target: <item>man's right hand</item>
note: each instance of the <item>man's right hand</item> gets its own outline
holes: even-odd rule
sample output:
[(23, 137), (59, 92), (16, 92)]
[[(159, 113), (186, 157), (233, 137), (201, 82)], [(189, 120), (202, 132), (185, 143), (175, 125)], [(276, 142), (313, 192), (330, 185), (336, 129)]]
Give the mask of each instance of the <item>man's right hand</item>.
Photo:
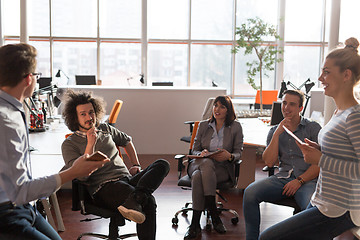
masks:
[(75, 178), (87, 177), (89, 176), (95, 171), (99, 168), (100, 168), (106, 163), (110, 161), (109, 157), (105, 159), (100, 161), (88, 161), (89, 155), (85, 154), (76, 159), (71, 167), (59, 173), (61, 180), (61, 184), (63, 184)]

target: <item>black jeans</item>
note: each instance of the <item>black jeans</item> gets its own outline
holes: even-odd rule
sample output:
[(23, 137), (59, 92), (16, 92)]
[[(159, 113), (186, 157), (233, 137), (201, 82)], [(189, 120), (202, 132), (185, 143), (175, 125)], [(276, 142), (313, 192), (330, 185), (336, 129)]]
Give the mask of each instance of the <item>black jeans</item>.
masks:
[(117, 207), (124, 203), (127, 198), (133, 191), (138, 190), (144, 191), (150, 196), (147, 201), (147, 202), (143, 207), (143, 211), (147, 219), (141, 224), (137, 224), (137, 231), (139, 240), (155, 240), (156, 230), (156, 207), (157, 207), (155, 199), (151, 194), (159, 187), (163, 180), (167, 175), (170, 169), (169, 163), (165, 160), (159, 159), (140, 172), (130, 178), (126, 178), (113, 182), (106, 183), (94, 196), (94, 200), (112, 210), (117, 211)]
[(57, 232), (53, 228), (41, 215), (34, 207), (29, 204), (27, 204), (20, 206), (10, 206), (6, 209), (2, 209), (0, 212), (0, 240), (21, 240), (25, 239), (54, 240), (61, 240), (61, 239)]

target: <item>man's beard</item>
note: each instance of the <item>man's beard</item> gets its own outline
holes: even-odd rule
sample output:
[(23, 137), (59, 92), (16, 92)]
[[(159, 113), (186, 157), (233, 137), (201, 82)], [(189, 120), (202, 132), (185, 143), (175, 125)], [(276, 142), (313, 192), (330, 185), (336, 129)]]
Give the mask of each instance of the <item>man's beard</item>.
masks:
[[(92, 120), (91, 123), (90, 127), (86, 127), (84, 126), (79, 123), (79, 126), (83, 129), (87, 130), (87, 131), (91, 129), (95, 124), (94, 124)], [(86, 121), (86, 123), (87, 123), (87, 122)]]

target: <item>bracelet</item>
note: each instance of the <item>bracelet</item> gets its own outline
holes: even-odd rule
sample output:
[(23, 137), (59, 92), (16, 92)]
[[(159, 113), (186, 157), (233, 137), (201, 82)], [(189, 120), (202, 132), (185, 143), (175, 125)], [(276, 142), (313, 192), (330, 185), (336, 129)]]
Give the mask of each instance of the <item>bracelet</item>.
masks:
[(301, 185), (305, 184), (305, 180), (304, 182), (303, 178), (300, 177), (300, 175), (298, 178), (297, 176), (297, 179)]
[(230, 157), (228, 160), (229, 162), (233, 162), (235, 157), (232, 153)]

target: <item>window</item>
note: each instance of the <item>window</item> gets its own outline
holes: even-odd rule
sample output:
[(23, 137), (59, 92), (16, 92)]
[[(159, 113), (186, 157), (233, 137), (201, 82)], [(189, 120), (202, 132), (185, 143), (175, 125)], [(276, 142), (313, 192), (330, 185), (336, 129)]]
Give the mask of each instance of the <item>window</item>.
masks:
[[(61, 84), (68, 84), (67, 77), (55, 78), (56, 70), (61, 69), (70, 79), (69, 84), (74, 83), (74, 76), (80, 74), (96, 75), (104, 85), (129, 86), (141, 86), (140, 75), (144, 71), (148, 86), (153, 82), (173, 82), (176, 87), (211, 87), (215, 84), (226, 89), (228, 94), (235, 97), (255, 95), (255, 91), (247, 82), (247, 63), (256, 56), (245, 56), (240, 52), (234, 56), (231, 51), (235, 41), (235, 29), (249, 18), (260, 17), (266, 22), (277, 26), (279, 22), (279, 0), (199, 0), (195, 1), (185, 0), (147, 0), (146, 9), (141, 0), (28, 0), (28, 30), (30, 42), (38, 49), (38, 69), (46, 76), (52, 76)], [(280, 76), (298, 86), (308, 78), (316, 82), (327, 48), (329, 28), (331, 0), (314, 1), (310, 0), (285, 2), (285, 19), (280, 23), (285, 25), (284, 45), (285, 49), (282, 73), (270, 72), (264, 77), (263, 89), (272, 89), (277, 86), (275, 77)], [(4, 10), (1, 21), (4, 27), (5, 43), (19, 42), (20, 28), (20, 0), (2, 0)], [(340, 39), (341, 43), (351, 35), (360, 39), (360, 31), (354, 27), (353, 16), (357, 15), (360, 4), (358, 0), (343, 0), (341, 4)], [(143, 11), (147, 12), (147, 19), (142, 19)]]

